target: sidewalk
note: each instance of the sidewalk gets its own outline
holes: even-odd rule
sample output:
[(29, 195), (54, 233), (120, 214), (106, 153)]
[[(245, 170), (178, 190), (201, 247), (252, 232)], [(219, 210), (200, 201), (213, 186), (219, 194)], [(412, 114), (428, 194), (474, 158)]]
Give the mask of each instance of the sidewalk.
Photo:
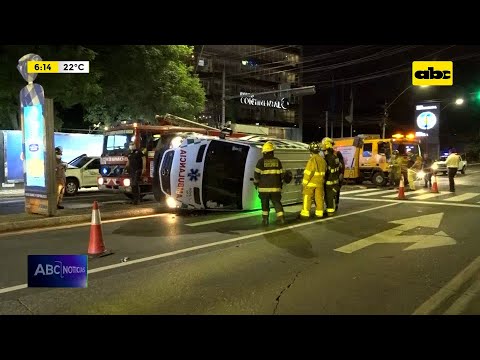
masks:
[[(84, 223), (91, 223), (92, 208), (78, 208), (76, 209), (66, 209), (57, 211), (57, 215), (52, 217), (25, 213), (17, 214), (0, 215), (0, 234), (21, 230), (42, 228), (51, 227), (62, 225), (68, 225)], [(135, 206), (128, 204), (108, 204), (100, 206), (101, 219), (106, 220), (130, 217), (152, 215), (165, 212), (165, 207), (157, 203), (151, 203), (143, 205)]]

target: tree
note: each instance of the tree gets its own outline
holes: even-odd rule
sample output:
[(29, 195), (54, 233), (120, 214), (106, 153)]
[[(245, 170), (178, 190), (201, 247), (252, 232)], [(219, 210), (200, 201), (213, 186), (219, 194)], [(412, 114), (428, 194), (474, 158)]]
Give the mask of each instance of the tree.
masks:
[[(95, 59), (95, 52), (83, 46), (54, 46), (32, 45), (24, 45), (20, 46), (0, 46), (0, 88), (0, 128), (19, 129), (19, 92), (26, 84), (16, 67), (20, 58), (29, 53), (34, 53), (40, 55), (44, 61), (91, 61)], [(54, 100), (55, 105), (65, 108), (69, 108), (77, 104), (85, 104), (92, 103), (103, 92), (99, 84), (100, 74), (90, 72), (89, 74), (39, 74), (34, 82), (43, 86), (46, 97)], [(55, 127), (58, 131), (61, 126), (60, 114), (56, 110)]]
[(467, 159), (472, 160), (479, 160), (480, 158), (480, 136), (478, 136), (465, 146), (465, 150), (467, 158)]
[(169, 113), (183, 117), (190, 118), (202, 112), (205, 104), (205, 93), (197, 76), (192, 73), (193, 67), (189, 66), (193, 53), (193, 47), (178, 45), (171, 45), (129, 46), (90, 46), (98, 55), (89, 69), (101, 75), (100, 84), (103, 90), (101, 96), (86, 106), (86, 120), (93, 123), (102, 122), (107, 125), (116, 120), (123, 119), (153, 119), (155, 115)]

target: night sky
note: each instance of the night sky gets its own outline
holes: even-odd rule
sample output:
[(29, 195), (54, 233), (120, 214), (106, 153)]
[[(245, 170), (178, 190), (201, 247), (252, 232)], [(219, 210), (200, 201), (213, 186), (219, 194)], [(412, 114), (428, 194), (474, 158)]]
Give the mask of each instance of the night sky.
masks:
[[(305, 63), (305, 71), (303, 85), (317, 85), (317, 94), (304, 97), (304, 141), (317, 140), (325, 135), (325, 110), (329, 110), (329, 119), (334, 118), (340, 123), (342, 107), (342, 91), (344, 115), (348, 114), (351, 88), (354, 95), (354, 121), (353, 128), (357, 133), (372, 133), (381, 134), (380, 122), (382, 118), (384, 103), (392, 101), (412, 83), (411, 63), (416, 60), (431, 61), (452, 60), (454, 64), (454, 85), (424, 88), (412, 87), (399, 97), (389, 109), (390, 123), (386, 130), (387, 136), (398, 131), (413, 130), (415, 105), (418, 101), (439, 99), (445, 105), (454, 101), (459, 95), (466, 100), (463, 106), (450, 105), (442, 111), (440, 121), (440, 133), (442, 146), (449, 146), (464, 142), (473, 135), (478, 135), (480, 131), (480, 101), (470, 101), (468, 93), (480, 91), (480, 46), (454, 45), (415, 46), (410, 45), (370, 46), (345, 45), (341, 46), (304, 46), (304, 60), (316, 60)], [(344, 136), (349, 136), (350, 130), (345, 120)], [(334, 137), (340, 137), (340, 127), (334, 130)], [(369, 77), (386, 74), (390, 75), (369, 79)], [(367, 58), (359, 64), (360, 58)], [(352, 78), (359, 81), (352, 83)]]

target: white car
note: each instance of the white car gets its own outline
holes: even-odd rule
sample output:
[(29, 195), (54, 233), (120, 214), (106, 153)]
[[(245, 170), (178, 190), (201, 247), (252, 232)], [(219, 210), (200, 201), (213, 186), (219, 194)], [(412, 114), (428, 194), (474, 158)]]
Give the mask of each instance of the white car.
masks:
[[(435, 174), (442, 173), (445, 175), (449, 172), (448, 171), (446, 165), (446, 160), (448, 156), (443, 155), (445, 156), (441, 156), (439, 160), (437, 160), (433, 163), (432, 168)], [(461, 158), (459, 165), (458, 171), (460, 171), (464, 175), (467, 167), (467, 162), (465, 158), (464, 154), (460, 154)]]
[(97, 187), (97, 179), (100, 175), (100, 158), (84, 154), (70, 161), (67, 166), (66, 175), (65, 195), (72, 196), (76, 194), (80, 188), (86, 188)]

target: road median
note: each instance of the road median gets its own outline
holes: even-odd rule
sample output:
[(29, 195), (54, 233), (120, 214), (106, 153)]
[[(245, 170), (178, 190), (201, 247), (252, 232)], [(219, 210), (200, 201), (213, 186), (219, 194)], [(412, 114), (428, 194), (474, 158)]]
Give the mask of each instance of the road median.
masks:
[[(48, 217), (40, 215), (29, 214), (25, 213), (4, 215), (0, 216), (0, 234), (22, 230), (53, 227), (63, 225), (86, 223), (91, 221), (92, 212), (91, 208), (85, 208), (81, 209), (73, 209), (59, 210), (56, 216)], [(100, 206), (101, 220), (109, 220), (121, 218), (152, 215), (164, 212), (166, 209), (158, 204), (151, 204), (140, 205), (135, 207), (131, 205), (116, 204)]]

